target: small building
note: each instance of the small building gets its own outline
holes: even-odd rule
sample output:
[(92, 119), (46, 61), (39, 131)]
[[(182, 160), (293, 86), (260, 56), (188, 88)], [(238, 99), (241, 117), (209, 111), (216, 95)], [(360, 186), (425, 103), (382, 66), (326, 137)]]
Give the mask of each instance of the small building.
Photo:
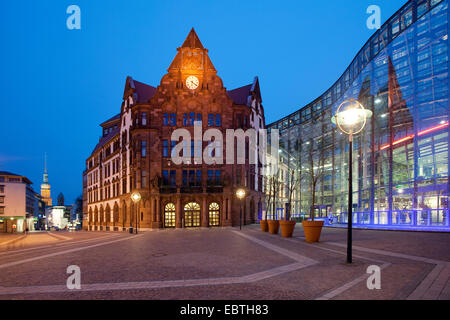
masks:
[(50, 207), (47, 207), (46, 211), (47, 229), (55, 228), (60, 229), (64, 229), (69, 226), (69, 225), (71, 218), (71, 213), (73, 206), (54, 206)]
[(23, 232), (27, 229), (31, 231), (34, 230), (35, 197), (35, 193), (31, 187), (32, 183), (27, 177), (20, 175), (4, 171), (0, 171), (0, 233), (8, 233)]

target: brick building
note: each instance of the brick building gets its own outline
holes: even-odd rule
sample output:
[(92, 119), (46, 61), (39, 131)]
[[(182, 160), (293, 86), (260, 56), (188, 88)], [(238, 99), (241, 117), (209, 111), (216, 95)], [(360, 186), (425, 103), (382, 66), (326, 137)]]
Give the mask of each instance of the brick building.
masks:
[[(126, 230), (131, 226), (137, 226), (141, 229), (227, 226), (240, 225), (240, 205), (234, 195), (238, 187), (245, 187), (248, 195), (243, 206), (242, 222), (246, 224), (255, 222), (264, 205), (263, 180), (261, 171), (262, 165), (249, 165), (248, 156), (251, 150), (246, 142), (246, 164), (199, 164), (194, 160), (189, 164), (175, 165), (171, 158), (171, 152), (177, 142), (171, 141), (174, 129), (185, 128), (194, 136), (194, 122), (201, 122), (203, 132), (212, 128), (219, 130), (225, 136), (226, 129), (265, 129), (265, 122), (258, 77), (249, 85), (227, 92), (208, 55), (208, 50), (204, 48), (193, 28), (157, 88), (127, 77), (126, 81), (121, 112), (102, 124), (103, 135), (86, 163), (86, 169), (83, 174), (84, 228), (90, 230)], [(142, 199), (136, 206), (131, 200), (131, 194), (136, 191), (141, 194)], [(196, 143), (201, 143), (202, 150), (208, 148), (209, 143), (194, 141), (191, 146), (192, 151)], [(227, 147), (224, 140), (223, 151)]]

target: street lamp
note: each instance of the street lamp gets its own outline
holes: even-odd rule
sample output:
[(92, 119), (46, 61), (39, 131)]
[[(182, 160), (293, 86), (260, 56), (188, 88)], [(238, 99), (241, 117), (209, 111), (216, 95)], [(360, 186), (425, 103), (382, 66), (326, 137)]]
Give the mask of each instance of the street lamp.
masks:
[(364, 108), (364, 106), (358, 101), (354, 99), (348, 99), (341, 104), (338, 108), (335, 115), (332, 117), (332, 121), (339, 129), (343, 133), (349, 136), (349, 173), (348, 206), (348, 224), (347, 247), (347, 262), (352, 264), (352, 244), (353, 204), (352, 167), (353, 136), (362, 132), (368, 121), (372, 116), (372, 112)]
[(236, 196), (240, 201), (240, 230), (242, 230), (242, 203), (245, 197), (246, 197), (246, 193), (245, 189), (241, 189), (243, 188), (236, 190)]
[(132, 193), (131, 198), (135, 205), (137, 205), (136, 210), (136, 235), (138, 232), (138, 219), (139, 205), (141, 198), (141, 194), (138, 192), (136, 191)]

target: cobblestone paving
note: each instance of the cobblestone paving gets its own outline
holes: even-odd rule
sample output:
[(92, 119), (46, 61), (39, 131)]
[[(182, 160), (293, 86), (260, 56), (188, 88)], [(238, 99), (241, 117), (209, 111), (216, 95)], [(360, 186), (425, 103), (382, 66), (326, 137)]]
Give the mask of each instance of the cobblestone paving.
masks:
[[(0, 299), (230, 299), (375, 299), (450, 299), (449, 285), (449, 255), (450, 234), (406, 233), (357, 230), (354, 234), (354, 265), (345, 264), (345, 230), (324, 229), (321, 243), (312, 245), (304, 243), (302, 227), (297, 228), (293, 239), (285, 239), (260, 232), (258, 226), (248, 226), (241, 232), (237, 229), (172, 230), (142, 233), (137, 236), (124, 233), (103, 233), (99, 232), (57, 233), (48, 236), (53, 239), (53, 244), (32, 241), (31, 234), (26, 247), (17, 243), (14, 247), (0, 248)], [(67, 275), (66, 270), (69, 265), (76, 265), (81, 268), (82, 290), (70, 292), (66, 287)], [(382, 268), (382, 290), (367, 290), (367, 266), (377, 265)]]

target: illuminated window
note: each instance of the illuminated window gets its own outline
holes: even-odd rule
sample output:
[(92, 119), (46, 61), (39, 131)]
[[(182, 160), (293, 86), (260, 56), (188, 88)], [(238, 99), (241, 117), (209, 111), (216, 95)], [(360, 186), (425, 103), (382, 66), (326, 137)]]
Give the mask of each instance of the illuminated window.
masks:
[(219, 204), (215, 203), (211, 203), (209, 207), (209, 226), (214, 227), (221, 225), (220, 224), (220, 208)]
[(176, 211), (175, 206), (173, 203), (169, 203), (165, 206), (164, 215), (164, 224), (165, 228), (173, 228), (175, 227), (176, 217)]
[(197, 203), (189, 203), (184, 206), (185, 219), (185, 227), (200, 227), (200, 205)]

